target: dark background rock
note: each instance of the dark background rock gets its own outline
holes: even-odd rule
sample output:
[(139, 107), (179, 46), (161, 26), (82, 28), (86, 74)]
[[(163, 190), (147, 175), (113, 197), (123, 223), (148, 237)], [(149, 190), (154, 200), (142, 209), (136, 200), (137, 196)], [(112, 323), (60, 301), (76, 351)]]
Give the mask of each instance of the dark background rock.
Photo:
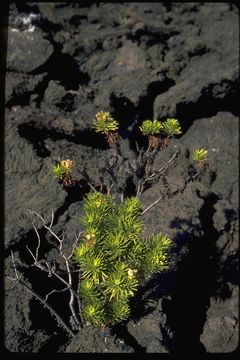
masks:
[[(156, 170), (162, 167), (180, 146), (181, 152), (167, 176), (168, 186), (173, 192), (182, 186), (185, 169), (192, 163), (190, 154), (193, 148), (205, 147), (209, 152), (209, 168), (202, 179), (189, 185), (182, 193), (160, 202), (144, 215), (146, 236), (155, 232), (167, 232), (174, 241), (170, 271), (147, 279), (132, 301), (132, 315), (126, 323), (102, 330), (90, 326), (80, 331), (72, 340), (35, 298), (19, 286), (10, 291), (11, 280), (5, 280), (5, 348), (12, 352), (84, 352), (153, 353), (189, 351), (196, 353), (213, 352), (233, 352), (238, 346), (238, 329), (239, 243), (238, 239), (239, 169), (239, 37), (238, 8), (232, 3), (66, 3), (18, 3), (9, 5), (9, 16), (5, 95), (5, 274), (14, 275), (11, 263), (11, 252), (25, 268), (24, 276), (28, 284), (43, 297), (57, 285), (47, 275), (31, 267), (32, 259), (25, 246), (35, 249), (37, 241), (28, 210), (35, 210), (49, 219), (53, 208), (54, 218), (53, 231), (66, 234), (66, 250), (70, 250), (76, 234), (82, 230), (79, 221), (82, 211), (82, 197), (90, 190), (86, 183), (85, 176), (97, 187), (103, 180), (108, 187), (111, 180), (103, 171), (107, 164), (115, 161), (102, 136), (94, 133), (90, 126), (97, 111), (108, 109), (120, 124), (119, 147), (123, 157), (118, 160), (117, 191), (128, 196), (134, 195), (135, 186), (131, 175), (135, 168), (136, 143), (145, 144), (138, 127), (144, 119), (177, 117), (182, 125), (183, 134), (173, 141), (168, 149), (159, 152), (153, 165)], [(71, 158), (75, 164), (73, 176), (80, 179), (81, 186), (66, 190), (52, 177), (51, 166), (64, 158)], [(56, 256), (51, 237), (38, 223), (37, 228), (42, 238), (41, 257), (50, 261)], [(143, 191), (141, 198), (145, 208), (159, 197), (164, 185), (160, 182)], [(50, 302), (65, 320), (70, 321), (65, 297), (56, 293)]]
[(204, 326), (203, 332), (200, 338), (202, 342), (208, 350), (209, 352), (214, 353), (218, 352), (225, 353), (231, 352), (238, 342), (238, 326), (239, 312), (237, 311), (239, 298), (238, 288), (239, 287), (235, 286), (231, 288), (231, 298), (224, 301), (217, 299), (211, 298), (210, 302), (210, 306), (207, 313), (207, 320)]
[(123, 340), (119, 339), (112, 335), (108, 329), (101, 329), (94, 327), (91, 326), (87, 327), (72, 340), (67, 346), (64, 351), (68, 353), (74, 353), (78, 352), (83, 353), (133, 353), (133, 349), (129, 346), (125, 345)]
[(30, 73), (45, 63), (49, 58), (53, 52), (53, 47), (48, 41), (43, 38), (43, 34), (36, 31), (30, 32), (29, 30), (21, 32), (17, 29), (11, 28), (11, 31), (9, 31), (8, 46), (8, 54), (7, 69), (21, 72)]

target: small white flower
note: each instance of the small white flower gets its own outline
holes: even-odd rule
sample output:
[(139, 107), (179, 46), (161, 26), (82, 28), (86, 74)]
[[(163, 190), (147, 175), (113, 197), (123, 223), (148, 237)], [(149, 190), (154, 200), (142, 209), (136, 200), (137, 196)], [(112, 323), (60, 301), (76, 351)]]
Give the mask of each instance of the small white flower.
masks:
[(129, 269), (128, 272), (128, 276), (131, 277), (132, 277), (136, 274), (137, 270)]

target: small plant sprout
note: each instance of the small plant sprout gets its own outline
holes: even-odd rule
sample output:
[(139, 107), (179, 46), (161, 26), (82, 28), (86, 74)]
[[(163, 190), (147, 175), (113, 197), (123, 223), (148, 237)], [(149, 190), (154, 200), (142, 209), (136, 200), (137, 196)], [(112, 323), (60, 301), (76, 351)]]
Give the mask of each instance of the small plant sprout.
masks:
[(200, 148), (202, 149), (194, 149), (192, 153), (192, 157), (194, 161), (198, 162), (207, 161), (207, 159), (208, 151), (204, 149)]
[(161, 131), (166, 137), (167, 138), (163, 139), (162, 144), (165, 148), (166, 147), (169, 145), (170, 141), (171, 138), (182, 133), (182, 131), (178, 120), (174, 118), (168, 118), (162, 123), (162, 127)]
[(194, 149), (192, 152), (192, 159), (196, 162), (199, 169), (201, 171), (205, 170), (208, 162), (208, 151), (205, 149), (201, 148), (199, 149)]
[(52, 170), (52, 171), (56, 178), (57, 178), (62, 182), (65, 187), (70, 186), (72, 185), (74, 181), (72, 178), (71, 173), (73, 169), (74, 165), (72, 160), (68, 159), (64, 160), (61, 160), (59, 164), (55, 165), (53, 165)]
[(144, 120), (142, 124), (143, 125), (139, 127), (144, 136), (148, 135), (148, 144), (149, 148), (157, 149), (155, 148), (157, 148), (159, 144), (159, 140), (158, 137), (155, 136), (160, 133), (160, 131), (162, 128), (162, 124), (160, 121), (156, 120)]
[(92, 125), (95, 131), (100, 133), (105, 134), (107, 140), (110, 146), (116, 143), (118, 136), (116, 131), (117, 131), (119, 125), (117, 121), (111, 116), (109, 112), (99, 111), (95, 116), (95, 118)]
[[(169, 251), (172, 243), (168, 236), (160, 234), (152, 236), (147, 240), (141, 236), (143, 225), (141, 220), (142, 212), (142, 205), (139, 199), (135, 197), (126, 198), (119, 204), (112, 195), (93, 192), (88, 194), (84, 200), (83, 209), (84, 214), (81, 218), (81, 222), (84, 227), (84, 231), (79, 245), (75, 248), (74, 259), (80, 269), (80, 279), (78, 292), (82, 307), (82, 313), (84, 320), (88, 323), (99, 326), (104, 326), (117, 323), (127, 319), (130, 313), (129, 300), (136, 292), (144, 276), (159, 272), (168, 269), (170, 264)], [(92, 236), (94, 241), (90, 242)]]

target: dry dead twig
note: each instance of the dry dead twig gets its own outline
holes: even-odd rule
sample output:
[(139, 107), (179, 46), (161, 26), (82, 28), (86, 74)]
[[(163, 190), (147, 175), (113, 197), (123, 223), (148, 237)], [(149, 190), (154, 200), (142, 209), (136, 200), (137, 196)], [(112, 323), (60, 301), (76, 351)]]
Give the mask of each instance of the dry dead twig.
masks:
[(12, 290), (15, 286), (19, 285), (24, 287), (30, 294), (38, 300), (39, 300), (42, 305), (46, 308), (48, 309), (51, 314), (56, 320), (61, 327), (66, 330), (71, 337), (74, 337), (75, 335), (73, 331), (71, 329), (62, 319), (58, 314), (53, 308), (51, 305), (46, 302), (46, 298), (45, 300), (38, 294), (22, 279), (22, 275), (17, 269), (15, 260), (12, 250), (11, 252), (12, 262), (15, 274), (15, 277), (13, 277), (7, 276), (7, 278), (15, 282), (14, 286), (8, 289), (7, 290), (7, 291)]
[[(64, 237), (61, 239), (55, 234), (51, 228), (53, 223), (53, 210), (52, 213), (51, 222), (49, 226), (46, 223), (43, 217), (35, 211), (31, 210), (30, 209), (30, 213), (40, 219), (45, 229), (47, 229), (53, 237), (57, 240), (58, 244), (57, 248), (61, 256), (65, 263), (66, 268), (68, 277), (68, 281), (61, 277), (56, 271), (55, 267), (51, 266), (46, 260), (43, 266), (38, 259), (38, 254), (41, 242), (39, 234), (34, 224), (34, 219), (32, 223), (34, 229), (37, 236), (38, 242), (36, 249), (35, 254), (27, 247), (27, 248), (34, 260), (34, 265), (39, 268), (43, 271), (48, 272), (48, 276), (50, 277), (53, 275), (59, 279), (66, 287), (66, 288), (61, 291), (69, 289), (70, 295), (69, 306), (71, 311), (75, 326), (80, 328), (80, 322), (74, 308), (74, 298), (78, 299), (78, 297), (72, 286), (72, 277), (70, 269), (69, 260), (72, 258), (76, 244), (79, 239), (81, 232), (75, 241), (72, 246), (71, 253), (67, 256), (63, 251), (63, 243)], [(56, 292), (58, 290), (54, 290), (50, 293)], [(80, 314), (80, 309), (78, 309)]]
[[(50, 225), (48, 225), (43, 217), (35, 211), (30, 210), (30, 214), (33, 216), (32, 225), (37, 237), (37, 246), (33, 252), (28, 246), (26, 246), (34, 261), (32, 265), (47, 273), (49, 277), (55, 276), (65, 287), (59, 290), (55, 289), (46, 294), (45, 299), (43, 298), (32, 289), (28, 285), (23, 279), (22, 274), (18, 272), (13, 254), (11, 254), (13, 267), (15, 275), (14, 277), (7, 276), (7, 278), (15, 282), (14, 286), (7, 290), (10, 290), (18, 284), (22, 285), (26, 289), (46, 307), (48, 308), (51, 313), (57, 320), (59, 324), (65, 328), (71, 336), (75, 336), (73, 332), (70, 328), (61, 318), (47, 301), (50, 295), (66, 291), (70, 292), (69, 306), (72, 316), (72, 324), (75, 329), (79, 330), (83, 321), (81, 314), (81, 309), (82, 307), (78, 296), (73, 288), (72, 273), (70, 267), (70, 260), (74, 254), (74, 250), (82, 233), (81, 231), (77, 236), (75, 233), (75, 240), (72, 245), (71, 252), (67, 255), (63, 250), (64, 235), (62, 238), (55, 234), (52, 228), (54, 220), (54, 215), (52, 210)], [(60, 256), (64, 262), (66, 270), (67, 279), (63, 278), (57, 271), (55, 263), (52, 265), (44, 259), (39, 259), (39, 251), (41, 244), (41, 239), (38, 231), (35, 225), (36, 218), (39, 218), (44, 228), (53, 236), (57, 243), (56, 247)], [(75, 309), (76, 306), (77, 312)]]
[(164, 165), (158, 170), (154, 172), (151, 172), (151, 166), (148, 160), (147, 163), (145, 167), (145, 174), (144, 179), (138, 181), (137, 189), (136, 192), (136, 196), (139, 197), (144, 190), (146, 185), (149, 183), (158, 181), (166, 175), (167, 171), (172, 164), (175, 159), (179, 154), (180, 150), (176, 150), (172, 156), (165, 165)]

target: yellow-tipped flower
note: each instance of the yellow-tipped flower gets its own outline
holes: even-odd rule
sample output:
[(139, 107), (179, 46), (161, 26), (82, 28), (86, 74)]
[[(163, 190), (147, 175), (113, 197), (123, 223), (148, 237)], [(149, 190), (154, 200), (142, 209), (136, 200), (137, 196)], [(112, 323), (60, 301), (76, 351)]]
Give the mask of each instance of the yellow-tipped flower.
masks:
[(64, 160), (63, 159), (60, 163), (60, 167), (61, 166), (65, 169), (66, 169), (67, 172), (71, 172), (73, 169), (74, 165), (72, 160), (68, 159)]
[(99, 111), (95, 116), (95, 118), (92, 125), (96, 132), (99, 132), (103, 134), (108, 134), (109, 132), (113, 132), (117, 130), (118, 128), (118, 122), (111, 116), (109, 112)]
[(72, 160), (68, 159), (64, 160), (61, 160), (59, 164), (55, 165), (52, 167), (52, 171), (56, 177), (60, 179), (64, 178), (64, 176), (71, 173), (73, 169), (74, 165)]

